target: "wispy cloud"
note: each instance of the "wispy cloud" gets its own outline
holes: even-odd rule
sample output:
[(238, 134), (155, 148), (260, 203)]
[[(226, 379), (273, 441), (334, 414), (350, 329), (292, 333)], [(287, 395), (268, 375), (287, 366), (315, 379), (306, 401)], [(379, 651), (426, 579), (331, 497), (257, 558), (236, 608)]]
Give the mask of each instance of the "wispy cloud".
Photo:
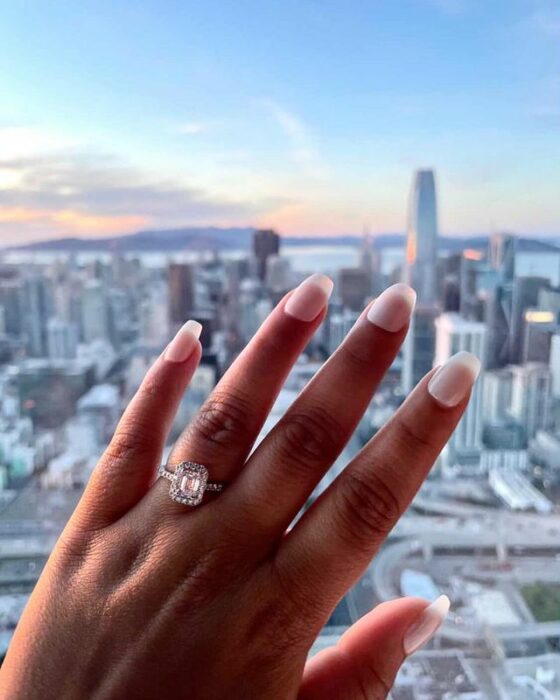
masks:
[[(86, 235), (109, 235), (132, 231), (145, 226), (165, 227), (214, 222), (220, 224), (247, 223), (273, 206), (273, 202), (259, 202), (235, 201), (174, 180), (127, 166), (115, 157), (67, 150), (30, 154), (28, 148), (12, 149), (12, 157), (0, 158), (0, 243), (6, 244), (11, 242), (57, 236)], [(0, 143), (7, 138), (5, 131), (0, 128)]]
[(560, 38), (560, 9), (543, 9), (534, 13), (532, 17), (532, 24), (543, 34), (552, 38)]
[(180, 124), (174, 128), (175, 133), (186, 135), (197, 135), (206, 132), (208, 129), (208, 124), (200, 122), (187, 122)]
[(268, 111), (282, 131), (288, 141), (291, 160), (296, 164), (304, 175), (318, 179), (324, 179), (329, 173), (329, 168), (320, 155), (316, 146), (315, 141), (310, 129), (302, 119), (273, 100), (267, 99), (262, 99), (258, 102)]

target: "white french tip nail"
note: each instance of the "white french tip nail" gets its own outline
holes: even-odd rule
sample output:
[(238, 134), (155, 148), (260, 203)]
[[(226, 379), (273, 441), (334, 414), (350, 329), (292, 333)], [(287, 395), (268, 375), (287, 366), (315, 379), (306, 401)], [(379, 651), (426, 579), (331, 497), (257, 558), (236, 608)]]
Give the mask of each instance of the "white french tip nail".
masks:
[(319, 273), (315, 273), (303, 281), (294, 291), (288, 300), (284, 309), (287, 314), (301, 321), (308, 322), (314, 320), (326, 305), (329, 299), (333, 289), (333, 283), (331, 279), (325, 275)]
[(404, 328), (409, 321), (416, 302), (416, 293), (412, 288), (405, 284), (401, 283), (397, 283), (385, 289), (370, 307), (367, 313), (367, 317), (368, 321), (384, 330), (391, 332), (396, 332)]
[(165, 360), (178, 363), (183, 362), (190, 356), (200, 336), (202, 329), (202, 325), (198, 322), (194, 320), (189, 320), (182, 326), (168, 346), (164, 355)]
[(408, 656), (416, 651), (433, 637), (445, 619), (450, 609), (450, 603), (449, 598), (445, 595), (441, 595), (432, 603), (426, 607), (419, 618), (406, 632), (403, 642), (404, 653)]
[(202, 331), (202, 324), (197, 321), (193, 320), (188, 320), (184, 325), (181, 330), (191, 333), (195, 336), (196, 339), (199, 339)]
[(481, 367), (481, 362), (477, 357), (467, 351), (461, 351), (454, 355), (444, 364), (440, 367), (430, 380), (428, 386), (428, 391), (442, 406), (451, 408), (460, 403), (467, 395), (477, 378)]

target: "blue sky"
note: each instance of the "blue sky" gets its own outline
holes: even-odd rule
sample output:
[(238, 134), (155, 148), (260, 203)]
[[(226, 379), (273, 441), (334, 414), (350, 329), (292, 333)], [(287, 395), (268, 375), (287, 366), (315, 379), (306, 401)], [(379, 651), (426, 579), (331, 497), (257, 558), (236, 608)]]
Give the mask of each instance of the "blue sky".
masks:
[(1, 242), (71, 235), (109, 235), (143, 228), (206, 224), (231, 225), (270, 225), (289, 235), (356, 233), (366, 226), (374, 233), (403, 230), (411, 172), (418, 167), (436, 168), (442, 233), (482, 233), (497, 227), (532, 235), (560, 233), (560, 5), (557, 0), (252, 0), (189, 2), (6, 2), (2, 3), (0, 93), (0, 231)]

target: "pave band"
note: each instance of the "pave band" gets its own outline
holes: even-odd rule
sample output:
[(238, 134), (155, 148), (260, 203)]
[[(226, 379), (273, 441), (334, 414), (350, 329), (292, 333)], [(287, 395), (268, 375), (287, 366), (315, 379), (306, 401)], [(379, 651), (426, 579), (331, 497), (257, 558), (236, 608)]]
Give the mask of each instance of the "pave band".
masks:
[(212, 482), (208, 481), (208, 470), (204, 465), (193, 462), (182, 462), (176, 465), (160, 465), (158, 472), (159, 476), (171, 482), (169, 493), (170, 498), (175, 501), (184, 505), (195, 506), (200, 504), (206, 491), (215, 492), (219, 492), (223, 490), (225, 486), (225, 482)]

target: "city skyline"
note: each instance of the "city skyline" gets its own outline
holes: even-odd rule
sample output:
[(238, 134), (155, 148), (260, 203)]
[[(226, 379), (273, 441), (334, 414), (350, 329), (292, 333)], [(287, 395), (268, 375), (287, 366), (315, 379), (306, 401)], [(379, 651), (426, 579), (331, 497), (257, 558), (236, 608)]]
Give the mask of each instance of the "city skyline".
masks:
[(5, 99), (0, 114), (0, 240), (4, 245), (65, 236), (112, 236), (144, 229), (208, 225), (272, 227), (289, 236), (354, 234), (366, 227), (374, 234), (405, 231), (404, 213), (412, 170), (434, 168), (442, 204), (439, 214), (441, 235), (484, 234), (496, 229), (531, 236), (560, 235), (556, 190), (560, 181), (560, 62), (556, 51), (560, 24), (558, 5), (548, 0), (497, 2), (491, 8), (474, 0), (411, 0), (401, 3), (288, 2), (274, 8), (246, 0), (240, 6), (211, 2), (186, 8), (173, 1), (162, 10), (152, 2), (126, 8), (103, 2), (50, 6), (46, 32), (44, 9), (11, 4), (4, 9), (0, 38), (6, 61), (0, 84)]

